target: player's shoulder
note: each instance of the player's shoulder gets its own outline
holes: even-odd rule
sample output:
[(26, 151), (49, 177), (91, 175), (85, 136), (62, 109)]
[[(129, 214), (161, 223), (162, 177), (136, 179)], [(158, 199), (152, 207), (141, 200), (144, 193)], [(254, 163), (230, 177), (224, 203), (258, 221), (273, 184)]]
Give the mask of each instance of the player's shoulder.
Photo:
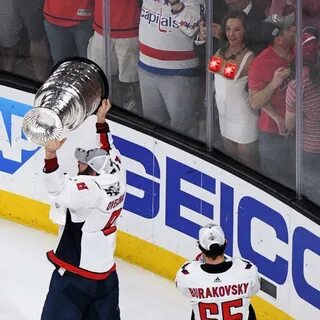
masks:
[(186, 276), (191, 275), (198, 271), (202, 262), (197, 260), (191, 260), (182, 265), (178, 272), (178, 276), (179, 274), (183, 276), (184, 275)]
[(87, 175), (79, 175), (77, 176), (68, 178), (69, 182), (69, 183), (72, 187), (73, 192), (79, 191), (83, 191), (96, 192), (100, 190), (101, 189), (97, 183), (95, 181), (93, 176)]
[(234, 257), (233, 259), (232, 257), (233, 266), (238, 269), (241, 270), (247, 271), (248, 273), (251, 272), (255, 273), (257, 271), (257, 267), (250, 261), (239, 257)]
[(194, 261), (189, 261), (184, 264), (178, 271), (176, 275), (176, 279), (175, 280), (177, 287), (188, 287), (189, 283), (193, 283), (194, 279), (198, 278), (201, 269), (200, 266), (202, 264), (200, 261), (192, 260)]

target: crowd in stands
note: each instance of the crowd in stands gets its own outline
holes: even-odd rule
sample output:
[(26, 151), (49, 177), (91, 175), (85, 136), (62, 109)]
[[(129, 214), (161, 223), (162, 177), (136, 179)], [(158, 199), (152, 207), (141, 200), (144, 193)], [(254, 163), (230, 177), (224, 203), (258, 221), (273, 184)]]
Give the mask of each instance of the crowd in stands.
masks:
[[(320, 80), (318, 65), (320, 21), (320, 0), (302, 0), (303, 43), (298, 44), (303, 50), (302, 94), (303, 98), (303, 132), (295, 132), (297, 98), (295, 72), (296, 56), (296, 0), (212, 0), (213, 12), (207, 12), (208, 0), (36, 0), (30, 2), (19, 0), (0, 0), (0, 70), (23, 75), (42, 82), (47, 78), (53, 65), (62, 59), (74, 56), (86, 57), (96, 62), (112, 79), (112, 103), (189, 137), (206, 142), (200, 123), (206, 116), (206, 74), (211, 71), (214, 96), (214, 118), (209, 121), (215, 128), (215, 147), (236, 160), (291, 189), (295, 189), (296, 156), (296, 134), (303, 134), (303, 147), (304, 195), (320, 205), (318, 187), (320, 180)], [(208, 36), (213, 37), (213, 52), (207, 53)], [(208, 15), (212, 16), (212, 27), (206, 24)]]

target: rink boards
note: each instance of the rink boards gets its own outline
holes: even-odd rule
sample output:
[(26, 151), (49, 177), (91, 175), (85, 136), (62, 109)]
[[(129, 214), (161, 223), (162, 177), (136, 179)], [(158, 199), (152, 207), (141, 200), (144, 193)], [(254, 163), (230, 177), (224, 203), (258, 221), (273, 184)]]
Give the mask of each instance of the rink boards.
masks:
[[(263, 281), (263, 289), (253, 301), (259, 319), (267, 320), (280, 319), (320, 319), (320, 278), (316, 267), (320, 265), (320, 227), (296, 211), (261, 190), (214, 165), (150, 136), (110, 121), (110, 125), (116, 145), (122, 154), (127, 171), (128, 191), (122, 216), (119, 220), (117, 255), (133, 263), (137, 264), (172, 280), (176, 272), (185, 259), (193, 259), (198, 252), (196, 238), (200, 226), (213, 221), (222, 225), (228, 239), (227, 255), (239, 255), (257, 265)], [(54, 233), (56, 229), (48, 219), (49, 201), (42, 182), (43, 150), (25, 139), (21, 130), (23, 116), (32, 107), (34, 95), (0, 86), (0, 215), (31, 226)], [(94, 129), (95, 117), (91, 117), (78, 129), (70, 133), (64, 147), (58, 155), (59, 162), (64, 171), (75, 174), (77, 170), (76, 162), (73, 156), (74, 148), (78, 146), (85, 148), (96, 144)]]

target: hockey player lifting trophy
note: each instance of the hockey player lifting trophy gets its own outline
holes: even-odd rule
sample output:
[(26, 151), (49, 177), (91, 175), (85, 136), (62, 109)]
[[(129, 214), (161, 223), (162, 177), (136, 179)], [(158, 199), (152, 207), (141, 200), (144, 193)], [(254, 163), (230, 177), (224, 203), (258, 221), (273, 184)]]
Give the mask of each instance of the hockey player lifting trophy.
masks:
[(35, 95), (34, 106), (25, 116), (23, 122), (23, 130), (27, 138), (36, 144), (44, 146), (47, 141), (61, 138), (66, 133), (77, 128), (91, 115), (96, 111), (103, 99), (108, 97), (109, 89), (107, 80), (102, 70), (93, 62), (84, 58), (75, 57), (61, 61), (54, 68), (49, 78), (40, 88)]

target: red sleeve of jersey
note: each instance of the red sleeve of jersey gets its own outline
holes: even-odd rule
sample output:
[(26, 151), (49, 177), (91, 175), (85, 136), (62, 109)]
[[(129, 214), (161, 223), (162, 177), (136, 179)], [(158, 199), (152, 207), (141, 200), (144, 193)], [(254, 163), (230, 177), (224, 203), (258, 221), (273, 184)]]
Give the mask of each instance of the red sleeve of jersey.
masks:
[(96, 123), (96, 132), (99, 133), (105, 133), (109, 132), (109, 128), (107, 123), (105, 122), (103, 123)]
[(96, 131), (100, 136), (101, 149), (108, 151), (111, 149), (108, 136), (109, 128), (108, 124), (106, 122), (104, 123), (96, 123)]
[(57, 157), (50, 159), (45, 159), (44, 162), (45, 160), (45, 165), (43, 170), (45, 173), (49, 173), (53, 172), (58, 169), (59, 166), (58, 163)]

